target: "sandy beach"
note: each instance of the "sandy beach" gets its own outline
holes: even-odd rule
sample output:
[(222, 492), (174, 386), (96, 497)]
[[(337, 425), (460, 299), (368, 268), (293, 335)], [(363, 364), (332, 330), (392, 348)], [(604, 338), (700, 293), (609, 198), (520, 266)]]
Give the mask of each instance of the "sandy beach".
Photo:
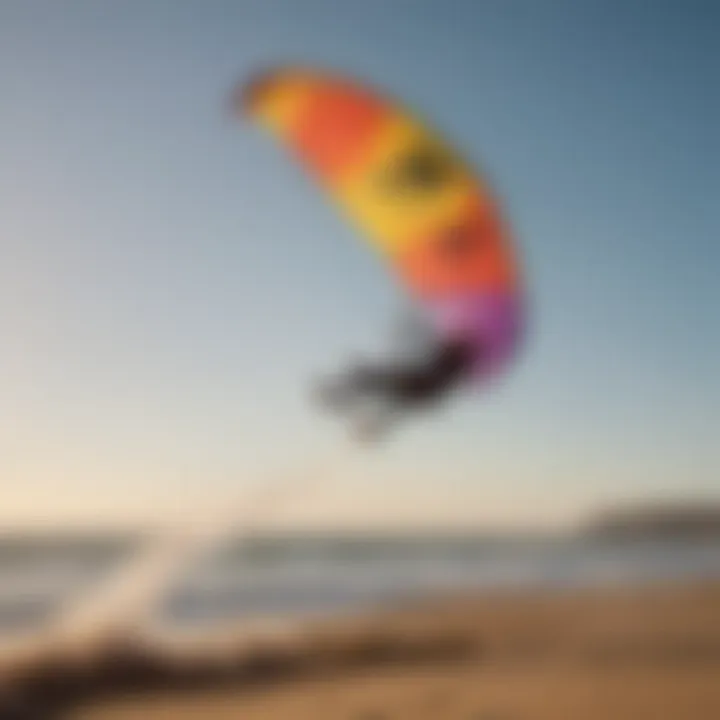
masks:
[[(294, 637), (219, 657), (183, 654), (182, 661), (167, 651), (151, 657), (105, 661), (104, 668), (76, 684), (77, 694), (49, 716), (79, 720), (344, 720), (421, 719), (474, 720), (707, 720), (720, 715), (720, 583), (556, 592), (498, 591), (477, 596), (427, 601), (330, 623), (319, 623)], [(37, 681), (30, 696), (38, 701), (45, 690)]]

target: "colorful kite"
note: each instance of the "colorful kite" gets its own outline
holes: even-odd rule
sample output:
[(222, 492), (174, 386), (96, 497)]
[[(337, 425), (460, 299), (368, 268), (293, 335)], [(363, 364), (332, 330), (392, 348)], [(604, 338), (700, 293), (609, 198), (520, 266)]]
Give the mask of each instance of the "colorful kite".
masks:
[(352, 368), (337, 385), (321, 389), (322, 401), (336, 409), (355, 410), (371, 401), (374, 409), (361, 426), (367, 434), (377, 434), (389, 418), (401, 411), (427, 406), (470, 381), (483, 383), (505, 368), (517, 352), (523, 328), (523, 307), (520, 275), (509, 231), (497, 202), (484, 179), (431, 128), (401, 104), (355, 80), (337, 74), (296, 67), (284, 67), (257, 75), (241, 87), (235, 99), (235, 108), (270, 129), (329, 194), (386, 261), (433, 332), (433, 347), (416, 361)]

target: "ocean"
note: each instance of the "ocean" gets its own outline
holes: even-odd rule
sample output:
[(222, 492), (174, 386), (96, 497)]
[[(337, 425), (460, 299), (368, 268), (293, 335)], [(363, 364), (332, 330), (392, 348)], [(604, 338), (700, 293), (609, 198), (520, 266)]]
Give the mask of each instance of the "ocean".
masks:
[[(400, 601), (469, 590), (515, 587), (559, 588), (720, 578), (720, 538), (696, 539), (619, 539), (588, 537), (502, 537), (482, 536), (307, 534), (237, 536), (192, 560), (188, 558), (146, 601), (143, 612), (166, 633), (191, 628), (221, 628), (226, 624), (269, 616), (293, 619), (342, 614)], [(130, 564), (137, 563), (154, 543), (145, 536), (31, 536), (17, 535), (0, 537), (0, 641), (32, 635), (52, 624)]]

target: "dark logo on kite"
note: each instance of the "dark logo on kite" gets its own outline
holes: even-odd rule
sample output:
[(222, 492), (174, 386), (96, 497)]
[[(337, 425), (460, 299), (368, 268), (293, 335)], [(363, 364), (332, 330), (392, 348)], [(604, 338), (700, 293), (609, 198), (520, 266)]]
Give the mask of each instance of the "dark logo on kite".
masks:
[(393, 194), (428, 193), (436, 190), (448, 183), (453, 174), (453, 168), (448, 158), (435, 149), (428, 147), (419, 147), (393, 159), (383, 173), (381, 180), (383, 186)]

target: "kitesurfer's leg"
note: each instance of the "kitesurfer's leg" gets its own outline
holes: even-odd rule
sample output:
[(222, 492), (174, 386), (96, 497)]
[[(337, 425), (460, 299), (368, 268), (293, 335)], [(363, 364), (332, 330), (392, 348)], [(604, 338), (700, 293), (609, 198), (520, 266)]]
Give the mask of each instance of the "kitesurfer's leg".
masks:
[(437, 348), (430, 358), (426, 358), (412, 363), (370, 366), (361, 366), (350, 372), (346, 380), (336, 390), (335, 399), (342, 403), (354, 398), (361, 399), (368, 396), (375, 396), (400, 405), (409, 405), (429, 401), (446, 394), (466, 373), (472, 359), (471, 349), (465, 343), (446, 343)]
[(453, 343), (440, 346), (430, 358), (419, 362), (386, 367), (362, 368), (356, 374), (353, 381), (361, 392), (375, 393), (396, 399), (401, 402), (421, 402), (443, 394), (452, 387), (466, 373), (471, 357), (469, 350), (463, 343)]

